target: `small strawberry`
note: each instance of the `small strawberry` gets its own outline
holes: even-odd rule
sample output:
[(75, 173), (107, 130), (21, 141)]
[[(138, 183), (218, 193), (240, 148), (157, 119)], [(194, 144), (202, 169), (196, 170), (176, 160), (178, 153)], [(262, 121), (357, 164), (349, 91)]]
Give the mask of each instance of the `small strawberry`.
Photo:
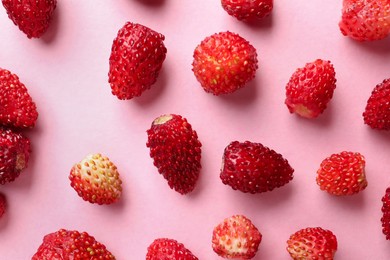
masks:
[(258, 65), (256, 49), (246, 40), (237, 34), (230, 32), (222, 32), (205, 38), (196, 48), (194, 52), (193, 71), (197, 79), (206, 92), (216, 95), (231, 93), (243, 87), (254, 78)]
[(339, 25), (342, 34), (358, 41), (370, 41), (383, 39), (389, 35), (390, 31), (390, 2), (387, 0), (343, 0), (342, 16)]
[(243, 142), (233, 141), (225, 148), (222, 163), (220, 177), (223, 183), (230, 186), (235, 190), (239, 190), (246, 193), (259, 193), (273, 190), (286, 184), (292, 180), (294, 171), (289, 164), (287, 160), (273, 150), (266, 147), (259, 143), (255, 143), (247, 141)]
[(239, 20), (246, 21), (261, 19), (269, 15), (273, 8), (273, 0), (221, 0), (222, 6), (226, 12), (230, 15), (235, 17)]
[(98, 260), (103, 259), (107, 260), (109, 259), (113, 260), (116, 258), (106, 248), (106, 246), (97, 241), (94, 237), (85, 232), (72, 231), (61, 229), (58, 231), (47, 235), (43, 238), (43, 242), (40, 246), (35, 254), (33, 255), (32, 260), (44, 260), (65, 259), (69, 260), (74, 259), (79, 259)]
[(8, 182), (12, 182), (20, 175), (21, 171), (27, 168), (30, 151), (30, 142), (28, 138), (19, 133), (16, 133), (9, 129), (0, 128), (0, 184), (4, 184)]
[(332, 64), (328, 61), (318, 59), (313, 62), (308, 63), (302, 68), (298, 68), (291, 77), (286, 87), (286, 98), (285, 103), (291, 113), (295, 113), (306, 118), (315, 118), (322, 114), (333, 95), (334, 90), (336, 87), (336, 83), (335, 72)]
[(7, 203), (6, 202), (6, 198), (4, 194), (2, 193), (0, 193), (0, 218), (5, 214), (6, 210)]
[(116, 96), (121, 100), (130, 99), (141, 95), (146, 90), (150, 88), (156, 81), (166, 56), (167, 51), (163, 42), (165, 38), (162, 34), (158, 33), (143, 25), (127, 22), (119, 31), (113, 42), (111, 53), (109, 60), (109, 81), (112, 90), (112, 94)]
[(298, 231), (291, 236), (287, 242), (287, 250), (292, 258), (295, 260), (311, 259), (326, 260), (333, 260), (335, 253), (337, 249), (337, 237), (330, 231), (317, 227), (315, 228), (306, 228)]
[(51, 22), (55, 8), (58, 0), (2, 0), (3, 5), (5, 8), (10, 19), (18, 26), (20, 30), (26, 34), (28, 38), (39, 38), (45, 33), (49, 26)]
[(234, 216), (227, 218), (221, 223), (215, 227), (213, 231), (212, 242), (212, 246), (214, 251), (220, 256), (226, 258), (252, 259), (256, 255), (257, 251), (262, 239), (262, 235), (253, 223), (249, 219), (242, 215), (234, 215)]
[(365, 159), (360, 153), (343, 151), (343, 152), (337, 154), (333, 154), (322, 162), (318, 171), (316, 180), (321, 189), (331, 194), (340, 196), (345, 195), (352, 195), (364, 190), (367, 186), (367, 182), (365, 172)]
[(390, 77), (389, 79), (385, 79), (382, 83), (378, 84), (373, 90), (370, 97), (367, 102), (365, 110), (363, 114), (364, 122), (372, 128), (382, 130), (390, 130)]
[(4, 69), (0, 69), (0, 124), (5, 126), (9, 126), (17, 128), (29, 128), (34, 127), (38, 116), (35, 103), (33, 102), (31, 97), (28, 93), (27, 89), (23, 83), (21, 83), (17, 75), (13, 74), (9, 71)]
[(166, 238), (160, 238), (155, 240), (148, 248), (147, 251), (146, 260), (198, 260), (198, 258), (192, 254), (192, 252), (188, 249), (181, 243), (175, 240)]
[(100, 205), (105, 204), (111, 204), (119, 200), (122, 190), (122, 183), (116, 166), (106, 157), (98, 153), (89, 155), (80, 162), (74, 165), (71, 170), (69, 177), (72, 186), (81, 198), (92, 203), (96, 203)]
[(201, 143), (199, 142), (197, 134), (187, 120), (179, 115), (170, 114), (160, 116), (154, 120), (149, 130), (147, 130), (148, 138), (147, 145), (150, 149), (150, 155), (159, 171), (168, 182), (169, 187), (182, 194), (190, 193), (194, 188), (198, 178), (201, 167)]
[(388, 189), (387, 187), (385, 194), (382, 198), (382, 201), (383, 205), (381, 210), (382, 210), (383, 215), (381, 219), (382, 225), (382, 229), (383, 233), (386, 237), (386, 240), (390, 240), (390, 186)]

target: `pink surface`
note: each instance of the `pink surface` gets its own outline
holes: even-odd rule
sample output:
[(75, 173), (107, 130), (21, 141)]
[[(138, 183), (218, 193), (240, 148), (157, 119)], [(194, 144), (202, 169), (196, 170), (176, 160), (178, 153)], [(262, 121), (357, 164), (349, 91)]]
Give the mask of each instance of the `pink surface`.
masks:
[[(29, 168), (15, 182), (0, 187), (8, 197), (9, 207), (6, 217), (0, 220), (0, 260), (29, 260), (40, 244), (44, 235), (62, 228), (86, 231), (105, 244), (118, 259), (144, 259), (148, 245), (157, 237), (170, 237), (183, 243), (200, 259), (220, 259), (211, 249), (212, 230), (221, 220), (234, 214), (244, 214), (253, 221), (264, 236), (256, 259), (289, 259), (285, 242), (293, 232), (305, 227), (318, 226), (334, 231), (340, 244), (335, 259), (374, 260), (390, 259), (390, 247), (381, 230), (381, 198), (390, 182), (388, 162), (390, 134), (373, 130), (363, 124), (362, 113), (373, 87), (389, 76), (390, 39), (371, 43), (357, 43), (341, 35), (337, 26), (341, 15), (341, 1), (276, 0), (272, 16), (259, 24), (247, 25), (226, 14), (218, 1), (149, 0), (81, 1), (59, 0), (53, 24), (43, 38), (30, 40), (7, 18), (4, 8), (0, 8), (0, 66), (18, 74), (37, 104), (40, 115), (36, 129), (28, 131), (33, 147)], [(107, 80), (108, 60), (113, 39), (126, 21), (138, 22), (165, 34), (168, 54), (157, 84), (139, 98), (121, 102), (111, 95)], [(202, 143), (202, 172), (195, 191), (184, 197), (171, 190), (152, 164), (146, 144), (146, 132), (154, 118), (165, 113), (177, 113), (187, 118), (197, 132)], [(204, 92), (191, 72), (192, 54), (197, 44), (208, 35), (227, 30), (238, 33), (252, 43), (258, 51), (260, 67), (253, 82), (243, 89), (228, 96), (215, 97)], [(284, 155), (295, 170), (293, 182), (272, 192), (256, 195), (244, 194), (222, 184), (219, 173), (223, 149), (232, 140), (260, 142)], [(295, 69), (317, 58), (331, 60), (336, 70), (337, 84), (334, 97), (325, 113), (316, 120), (306, 120), (290, 114), (284, 104), (286, 83)], [(72, 165), (88, 154), (100, 151), (117, 165), (122, 177), (124, 190), (122, 199), (117, 205), (99, 206), (84, 202), (70, 186), (68, 175)], [(358, 151), (366, 157), (368, 186), (362, 193), (349, 197), (333, 197), (320, 190), (315, 181), (316, 171), (324, 157), (343, 150)]]

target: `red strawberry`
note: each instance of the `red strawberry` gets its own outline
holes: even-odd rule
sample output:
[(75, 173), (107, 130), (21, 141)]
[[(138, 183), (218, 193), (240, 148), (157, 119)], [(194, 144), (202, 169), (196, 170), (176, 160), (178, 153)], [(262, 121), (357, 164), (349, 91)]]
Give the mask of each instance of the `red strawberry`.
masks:
[(284, 159), (281, 155), (259, 143), (253, 143), (248, 141), (242, 142), (234, 141), (227, 146), (224, 151), (222, 166), (220, 176), (221, 179), (224, 184), (229, 185), (235, 190), (239, 190), (246, 193), (259, 193), (273, 190), (286, 184), (293, 179), (293, 170), (286, 159)]
[(386, 240), (390, 240), (390, 186), (388, 189), (387, 187), (385, 194), (382, 198), (383, 205), (381, 210), (382, 210), (383, 215), (381, 219), (382, 225), (382, 229), (383, 233), (386, 237)]
[(340, 196), (341, 195), (352, 195), (364, 190), (367, 186), (367, 182), (365, 172), (365, 159), (360, 153), (343, 151), (343, 152), (337, 154), (333, 154), (321, 162), (320, 168), (317, 172), (317, 183), (321, 189), (326, 191), (331, 194)]
[(206, 92), (216, 95), (231, 93), (243, 87), (255, 77), (255, 73), (258, 67), (257, 55), (256, 50), (249, 42), (237, 34), (230, 32), (222, 32), (205, 38), (196, 48), (194, 52), (193, 71), (197, 79)]
[(363, 114), (364, 122), (372, 128), (382, 130), (390, 130), (390, 79), (385, 79), (382, 83), (378, 84), (374, 89), (369, 99), (368, 99), (365, 111)]
[(12, 182), (20, 175), (21, 171), (27, 168), (30, 150), (30, 143), (29, 139), (18, 133), (13, 132), (9, 129), (0, 128), (0, 184), (4, 184), (8, 182)]
[(38, 38), (42, 36), (46, 31), (50, 25), (55, 8), (56, 8), (57, 0), (1, 0), (6, 10), (9, 17), (19, 28), (22, 31), (26, 34), (28, 38)]
[(389, 35), (390, 31), (390, 2), (387, 0), (344, 0), (343, 2), (342, 17), (339, 26), (343, 35), (348, 36), (358, 41), (370, 41), (383, 39)]
[(332, 64), (328, 61), (318, 59), (311, 63), (307, 63), (304, 68), (298, 68), (291, 77), (286, 87), (286, 98), (285, 103), (291, 113), (295, 113), (303, 117), (310, 118), (317, 118), (326, 108), (333, 95), (336, 84), (335, 72)]
[(156, 81), (163, 63), (165, 59), (167, 50), (163, 42), (165, 38), (162, 34), (158, 33), (143, 25), (127, 22), (119, 31), (117, 36), (113, 42), (111, 53), (109, 60), (109, 81), (112, 90), (112, 94), (117, 96), (120, 100), (129, 99), (139, 96), (146, 90), (150, 88)]
[(116, 166), (106, 157), (99, 154), (90, 154), (80, 162), (74, 165), (71, 170), (69, 178), (71, 182), (71, 185), (76, 191), (81, 198), (92, 203), (96, 203), (100, 205), (105, 204), (111, 204), (119, 200), (122, 191), (121, 180)]
[(290, 236), (289, 240), (287, 242), (287, 250), (291, 256), (295, 260), (311, 259), (326, 260), (333, 260), (335, 253), (337, 249), (337, 237), (330, 231), (318, 227), (314, 228), (308, 228), (300, 230)]
[(249, 219), (242, 215), (236, 215), (231, 217), (227, 218), (221, 223), (215, 227), (213, 231), (212, 242), (212, 246), (214, 251), (220, 256), (226, 258), (252, 259), (256, 255), (257, 251), (262, 239), (262, 235)]
[(5, 214), (6, 210), (6, 198), (4, 194), (0, 193), (0, 218)]
[(38, 116), (35, 103), (32, 100), (24, 84), (20, 82), (18, 76), (5, 69), (0, 69), (0, 124), (2, 125), (14, 127), (19, 128), (23, 128), (34, 127)]
[(239, 20), (247, 21), (252, 20), (261, 19), (269, 15), (273, 8), (273, 0), (221, 0), (222, 6), (226, 12), (230, 15), (235, 17)]
[(167, 180), (169, 187), (182, 194), (190, 193), (194, 189), (201, 167), (201, 144), (198, 139), (197, 133), (192, 128), (185, 118), (178, 115), (171, 114), (169, 115), (162, 115), (154, 120), (149, 130), (147, 130), (148, 138), (147, 145), (150, 149), (150, 155), (154, 160), (154, 164), (158, 169), (159, 173)]
[(85, 232), (71, 231), (62, 229), (58, 231), (47, 235), (43, 238), (43, 242), (40, 246), (35, 254), (33, 255), (32, 260), (67, 259), (67, 260), (76, 259), (100, 260), (103, 259), (107, 260), (110, 259), (112, 260), (116, 258), (108, 251), (104, 245), (96, 241), (94, 237)]
[(177, 259), (184, 260), (198, 260), (198, 258), (192, 254), (192, 252), (186, 248), (183, 244), (175, 240), (166, 238), (159, 238), (154, 241), (148, 248), (147, 254), (146, 256), (146, 260), (179, 260)]

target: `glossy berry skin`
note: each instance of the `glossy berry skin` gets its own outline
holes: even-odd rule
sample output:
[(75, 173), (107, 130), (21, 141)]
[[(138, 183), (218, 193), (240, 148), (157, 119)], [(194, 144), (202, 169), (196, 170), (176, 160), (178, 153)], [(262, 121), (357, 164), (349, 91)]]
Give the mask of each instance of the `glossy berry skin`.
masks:
[(72, 186), (82, 199), (91, 203), (96, 203), (100, 205), (105, 204), (111, 204), (117, 202), (120, 198), (122, 191), (122, 183), (117, 168), (108, 158), (98, 153), (96, 154), (91, 154), (86, 157), (80, 162), (74, 165), (71, 170), (69, 177)]
[(212, 242), (212, 247), (214, 251), (220, 256), (224, 258), (247, 259), (251, 259), (255, 256), (257, 252), (262, 239), (262, 235), (254, 224), (246, 217), (242, 215), (235, 215), (225, 219), (222, 223), (221, 223), (215, 227), (213, 231)]
[(198, 260), (198, 258), (188, 249), (181, 243), (173, 239), (163, 238), (155, 239), (152, 244), (148, 247), (147, 251), (146, 260)]
[(250, 21), (254, 20), (261, 19), (268, 16), (271, 12), (273, 8), (273, 0), (221, 0), (222, 6), (226, 12), (230, 15), (235, 17), (239, 20), (246, 21)]
[(381, 130), (390, 130), (390, 79), (385, 79), (382, 83), (378, 84), (373, 90), (369, 99), (368, 99), (366, 107), (364, 113), (363, 112), (364, 123), (370, 126), (371, 128)]
[(336, 85), (335, 71), (332, 64), (328, 61), (318, 59), (313, 62), (308, 63), (302, 68), (298, 68), (291, 77), (286, 87), (286, 98), (285, 103), (291, 113), (295, 113), (306, 118), (315, 118), (322, 114), (326, 108), (333, 95)]
[(6, 212), (6, 204), (7, 204), (5, 195), (2, 193), (0, 193), (0, 220), (1, 218)]
[(112, 94), (121, 100), (127, 100), (141, 95), (144, 91), (148, 89), (156, 82), (163, 63), (166, 57), (167, 50), (163, 42), (165, 38), (163, 35), (145, 26), (135, 23), (127, 22), (118, 32), (117, 37), (114, 39), (109, 60), (109, 67), (108, 80), (111, 86)]
[(38, 38), (42, 36), (47, 30), (51, 22), (53, 15), (55, 9), (57, 4), (57, 0), (2, 0), (3, 5), (7, 12), (9, 18), (18, 26), (20, 30), (26, 34), (28, 38)]
[(30, 140), (26, 137), (19, 133), (14, 132), (9, 129), (0, 128), (0, 184), (4, 184), (6, 183), (13, 182), (20, 174), (27, 167), (30, 153)]
[(194, 75), (206, 92), (218, 95), (231, 93), (243, 87), (254, 78), (258, 66), (257, 53), (255, 48), (246, 40), (237, 34), (230, 32), (221, 32), (205, 38), (196, 48), (194, 52), (193, 69)]
[(367, 182), (365, 172), (365, 159), (360, 153), (343, 151), (343, 152), (337, 154), (333, 154), (322, 162), (318, 171), (317, 172), (317, 183), (321, 189), (331, 194), (339, 196), (355, 194), (363, 190), (367, 187)]
[(171, 114), (160, 116), (154, 120), (149, 130), (147, 130), (148, 140), (146, 145), (150, 148), (150, 156), (154, 159), (154, 164), (158, 170), (168, 182), (169, 187), (182, 194), (187, 194), (193, 190), (197, 181), (201, 167), (201, 144), (196, 133), (186, 119), (179, 115)]
[(338, 24), (343, 35), (348, 36), (357, 41), (371, 41), (383, 39), (389, 35), (390, 31), (390, 16), (388, 15), (390, 12), (390, 2), (387, 0), (343, 0), (343, 5), (341, 21)]
[(99, 242), (92, 236), (85, 232), (73, 231), (62, 229), (58, 231), (47, 235), (43, 239), (43, 243), (39, 247), (36, 253), (33, 255), (32, 260), (66, 259), (71, 260), (71, 259), (106, 260), (113, 260), (116, 258), (107, 250), (105, 246)]
[(298, 231), (291, 236), (287, 242), (287, 249), (292, 259), (297, 260), (301, 260), (305, 259), (309, 260), (333, 260), (335, 253), (337, 249), (337, 239), (335, 235), (329, 230), (325, 230), (319, 227), (313, 228), (306, 228)]
[(35, 126), (36, 121), (38, 117), (36, 106), (28, 92), (28, 91), (24, 84), (20, 81), (18, 76), (5, 69), (0, 69), (0, 125), (16, 128), (31, 128)]
[(233, 141), (225, 148), (221, 168), (220, 177), (223, 183), (230, 186), (235, 190), (239, 190), (246, 193), (259, 193), (271, 191), (288, 183), (293, 179), (293, 170), (286, 159), (284, 159), (282, 155), (267, 147), (259, 143), (255, 143), (247, 141), (243, 142)]
[(381, 209), (383, 214), (381, 219), (382, 227), (383, 234), (386, 236), (386, 240), (390, 240), (390, 187), (388, 188), (387, 188), (384, 196), (382, 197), (382, 201), (383, 205)]

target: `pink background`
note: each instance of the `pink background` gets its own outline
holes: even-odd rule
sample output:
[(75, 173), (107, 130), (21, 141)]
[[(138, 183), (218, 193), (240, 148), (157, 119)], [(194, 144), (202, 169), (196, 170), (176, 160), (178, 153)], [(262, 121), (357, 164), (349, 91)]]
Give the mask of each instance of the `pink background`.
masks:
[[(157, 237), (173, 238), (183, 243), (201, 259), (220, 259), (211, 249), (212, 229), (223, 219), (234, 214), (246, 214), (264, 235), (256, 259), (290, 259), (286, 249), (286, 241), (292, 233), (304, 227), (317, 226), (332, 230), (340, 243), (335, 259), (374, 260), (390, 259), (390, 247), (381, 230), (381, 198), (390, 182), (388, 162), (390, 156), (389, 133), (372, 130), (363, 124), (362, 113), (373, 87), (389, 76), (390, 39), (371, 43), (359, 43), (342, 36), (338, 28), (342, 1), (302, 0), (276, 0), (272, 16), (257, 24), (247, 25), (229, 16), (222, 8), (219, 0), (111, 0), (100, 1), (92, 0), (59, 0), (53, 23), (43, 38), (30, 40), (8, 19), (4, 9), (0, 7), (0, 66), (18, 74), (38, 106), (39, 116), (37, 127), (25, 133), (31, 138), (33, 149), (29, 166), (15, 182), (0, 187), (0, 191), (7, 195), (9, 204), (7, 215), (0, 221), (0, 260), (29, 260), (40, 244), (44, 235), (62, 228), (86, 231), (103, 243), (119, 259), (144, 259), (148, 245)], [(112, 41), (126, 21), (141, 23), (164, 34), (168, 55), (157, 83), (140, 97), (129, 101), (120, 101), (111, 95), (107, 80), (108, 64)], [(195, 191), (186, 197), (169, 189), (165, 180), (158, 174), (146, 147), (146, 132), (154, 118), (165, 113), (177, 113), (187, 118), (197, 132), (202, 143), (202, 172)], [(243, 89), (227, 96), (216, 97), (204, 92), (191, 71), (192, 55), (196, 45), (208, 35), (227, 30), (238, 33), (252, 43), (258, 51), (260, 67), (253, 82)], [(219, 172), (223, 150), (232, 140), (260, 142), (282, 154), (295, 170), (294, 180), (286, 186), (269, 193), (252, 195), (234, 191), (219, 180)], [(290, 114), (284, 104), (286, 83), (295, 69), (317, 58), (331, 60), (336, 70), (337, 84), (334, 97), (325, 113), (316, 120), (306, 120)], [(70, 186), (68, 175), (73, 164), (94, 152), (104, 153), (117, 165), (123, 181), (123, 197), (119, 203), (109, 206), (94, 205), (83, 201)], [(315, 181), (316, 171), (324, 157), (343, 150), (358, 151), (366, 157), (367, 189), (358, 195), (347, 197), (333, 197), (320, 190)]]

